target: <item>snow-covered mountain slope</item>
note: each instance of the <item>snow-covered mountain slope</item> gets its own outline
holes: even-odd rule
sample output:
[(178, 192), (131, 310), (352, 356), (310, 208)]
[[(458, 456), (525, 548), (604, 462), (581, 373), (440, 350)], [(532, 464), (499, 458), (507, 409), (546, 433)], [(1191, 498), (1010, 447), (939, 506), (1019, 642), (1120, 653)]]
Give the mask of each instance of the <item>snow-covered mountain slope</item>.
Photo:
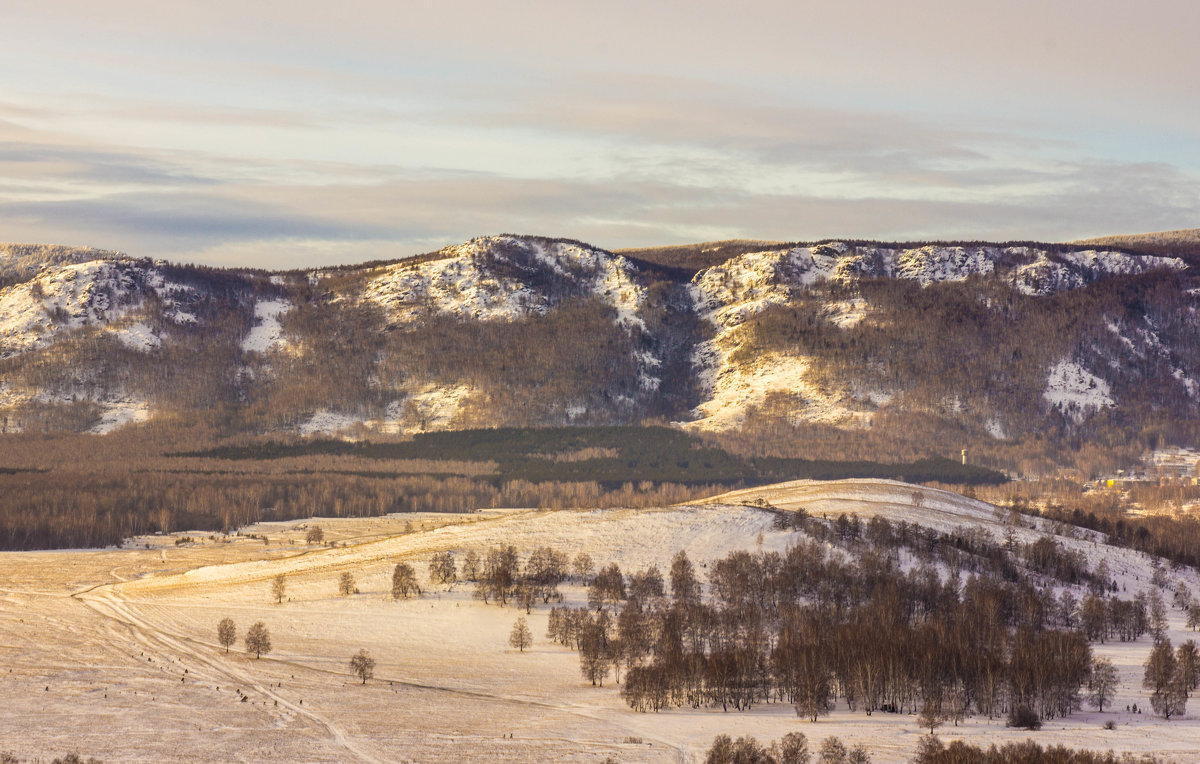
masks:
[(1043, 296), (1078, 288), (1112, 275), (1135, 275), (1157, 270), (1184, 270), (1187, 266), (1180, 258), (1130, 255), (1119, 252), (1086, 250), (1088, 251), (1061, 253), (1053, 260), (1044, 252), (1039, 252), (1036, 260), (1015, 268), (1010, 278), (1015, 288), (1025, 294)]
[(729, 430), (765, 420), (863, 431), (878, 426), (881, 412), (953, 421), (984, 439), (1013, 441), (1048, 428), (1130, 427), (1149, 410), (1177, 420), (1200, 420), (1200, 287), (1185, 259), (1061, 245), (894, 245), (836, 242), (755, 250), (747, 243), (726, 243), (722, 263), (708, 247), (692, 269), (657, 260), (626, 257), (572, 240), (503, 235), (484, 237), (410, 260), (277, 274), (192, 268), (91, 250), (25, 247), (0, 256), (0, 319), (0, 423), (6, 430), (104, 430), (168, 413), (202, 416), (221, 406), (233, 413), (221, 425), (237, 431), (344, 435), (503, 425), (626, 424), (661, 418), (708, 430)]
[(451, 315), (463, 319), (490, 320), (512, 320), (534, 314), (542, 316), (568, 297), (594, 297), (613, 308), (618, 325), (645, 328), (637, 313), (645, 299), (645, 288), (637, 281), (634, 267), (626, 258), (576, 242), (512, 236), (482, 237), (441, 251), (442, 258), (413, 265), (402, 262), (387, 268), (383, 274), (371, 280), (363, 294), (363, 300), (383, 306), (395, 322), (410, 322), (429, 314)]
[(6, 358), (52, 344), (60, 334), (87, 327), (110, 328), (123, 343), (137, 349), (148, 349), (160, 345), (160, 338), (156, 332), (143, 324), (123, 326), (122, 319), (140, 310), (149, 298), (155, 298), (163, 307), (162, 317), (169, 323), (181, 325), (196, 322), (196, 317), (188, 311), (189, 293), (195, 288), (169, 280), (160, 268), (148, 261), (123, 259), (91, 261), (45, 270), (27, 281), (0, 291), (0, 358)]
[(49, 245), (0, 243), (0, 288), (6, 285), (28, 280), (45, 269), (66, 265), (90, 262), (99, 260), (120, 259), (126, 257), (116, 251)]
[[(872, 281), (889, 280), (914, 282), (922, 288), (977, 279), (982, 300), (992, 309), (1010, 291), (1025, 297), (1047, 298), (1115, 277), (1186, 271), (1187, 265), (1179, 258), (1132, 255), (1113, 251), (1085, 250), (1060, 251), (1027, 246), (926, 246), (907, 248), (831, 243), (746, 253), (697, 273), (690, 284), (698, 313), (716, 329), (713, 338), (697, 346), (695, 360), (706, 398), (692, 413), (691, 427), (720, 430), (739, 427), (752, 409), (763, 409), (769, 400), (784, 405), (775, 411), (789, 419), (847, 427), (868, 427), (879, 404), (895, 400), (900, 388), (820, 373), (828, 365), (798, 344), (781, 353), (779, 347), (762, 347), (761, 314), (786, 310), (814, 296), (823, 304), (809, 320), (849, 334), (885, 324), (896, 325), (895, 315), (884, 317), (860, 294)], [(1091, 413), (1113, 404), (1106, 381), (1088, 372), (1087, 389), (1107, 391), (1086, 401), (1064, 398), (1076, 395), (1079, 374), (1065, 374), (1057, 358), (1043, 366), (1044, 402), (1077, 425)], [(1176, 366), (1184, 389), (1193, 378)], [(951, 396), (950, 408), (960, 408), (959, 398)], [(987, 430), (1004, 431), (998, 423)]]

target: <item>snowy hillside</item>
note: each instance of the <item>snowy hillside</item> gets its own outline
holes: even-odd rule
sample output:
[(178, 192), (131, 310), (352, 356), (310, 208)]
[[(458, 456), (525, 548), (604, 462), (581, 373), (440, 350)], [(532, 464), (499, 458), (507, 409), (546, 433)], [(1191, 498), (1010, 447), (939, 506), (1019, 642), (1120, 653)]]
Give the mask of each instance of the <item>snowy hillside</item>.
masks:
[[(1142, 256), (1099, 250), (1052, 252), (1027, 246), (927, 246), (905, 249), (834, 242), (812, 246), (751, 252), (698, 272), (690, 284), (698, 313), (715, 327), (715, 337), (696, 347), (695, 360), (707, 397), (693, 412), (693, 428), (724, 430), (740, 426), (749, 410), (762, 408), (773, 398), (785, 400), (790, 419), (853, 428), (869, 426), (878, 407), (895, 399), (900, 390), (875, 385), (833, 380), (821, 373), (822, 360), (799, 351), (738, 353), (751, 347), (746, 326), (768, 310), (785, 308), (814, 293), (824, 303), (816, 318), (843, 331), (853, 330), (872, 320), (873, 306), (857, 292), (865, 281), (887, 279), (916, 282), (922, 287), (976, 278), (996, 282), (1025, 296), (1045, 297), (1085, 287), (1109, 277), (1185, 271), (1188, 266), (1178, 258)], [(1045, 400), (1072, 422), (1081, 423), (1088, 413), (1113, 404), (1106, 382), (1100, 377), (1066, 380), (1058, 362), (1046, 367)], [(1063, 398), (1064, 391), (1073, 396), (1080, 385), (1103, 393), (1072, 403)], [(1177, 376), (1191, 396), (1195, 381), (1180, 369)]]
[[(653, 565), (666, 577), (678, 550), (688, 553), (706, 601), (716, 600), (716, 561), (734, 552), (780, 554), (807, 542), (808, 532), (780, 522), (774, 511), (748, 506), (761, 498), (787, 513), (803, 506), (818, 526), (832, 528), (841, 514), (883, 518), (1000, 542), (1011, 532), (1013, 544), (1050, 543), (1082, 557), (1092, 570), (1103, 562), (1125, 601), (1164, 586), (1200, 590), (1195, 570), (1167, 570), (1140, 553), (1106, 545), (1089, 532), (1009, 515), (957, 494), (889, 481), (784, 484), (728, 494), (705, 505), (606, 511), (499, 510), (460, 515), (415, 514), (260, 523), (235, 535), (183, 533), (138, 537), (125, 549), (0, 554), (0, 640), (17, 659), (5, 682), (11, 711), (0, 718), (0, 737), (22, 758), (60, 754), (65, 728), (74, 748), (107, 761), (151, 762), (177, 759), (182, 750), (190, 761), (395, 761), (399, 751), (412, 760), (700, 762), (716, 734), (752, 735), (764, 742), (798, 730), (814, 749), (829, 735), (866, 748), (877, 764), (908, 762), (925, 734), (914, 713), (864, 712), (841, 701), (816, 723), (798, 718), (792, 702), (759, 703), (750, 711), (683, 705), (645, 714), (631, 709), (622, 696), (624, 684), (593, 686), (581, 676), (578, 652), (547, 638), (550, 604), (522, 608), (482, 602), (469, 581), (431, 583), (425, 575), (433, 555), (451, 552), (461, 575), (466, 555), (512, 544), (521, 561), (545, 545), (568, 555), (587, 554), (598, 568), (615, 562), (626, 576)], [(1200, 757), (1196, 710), (1166, 722), (1152, 713), (1140, 677), (1152, 640), (1145, 634), (1136, 640), (1091, 643), (1092, 654), (1112, 660), (1118, 681), (1103, 713), (1088, 704), (1067, 716), (1047, 719), (1035, 738), (1043, 745), (1161, 754), (1181, 763)], [(1032, 733), (977, 713), (938, 729), (939, 738), (985, 745), (1026, 740)], [(980, 583), (936, 564), (925, 568), (923, 549), (892, 550), (911, 582), (965, 590)], [(422, 595), (394, 599), (392, 581), (397, 564), (414, 566)], [(272, 649), (257, 659), (242, 640), (255, 621), (268, 628)], [(1176, 644), (1193, 637), (1179, 608), (1169, 607), (1165, 634)], [(574, 577), (559, 586), (563, 606), (586, 606), (588, 589)], [(527, 619), (534, 643), (523, 652), (509, 646), (509, 634), (518, 617)], [(1043, 580), (1056, 599), (1082, 601), (1087, 588)], [(347, 661), (360, 649), (375, 660), (370, 678), (355, 677)], [(235, 639), (227, 650), (218, 643), (217, 625), (224, 617), (234, 621)], [(815, 547), (836, 560), (852, 553), (833, 540)], [(312, 526), (322, 527), (326, 544), (305, 543)], [(339, 595), (339, 580), (347, 573), (354, 588)], [(273, 596), (273, 580), (282, 576), (282, 603)]]
[(596, 297), (615, 310), (617, 324), (628, 327), (645, 327), (636, 315), (645, 298), (645, 289), (635, 281), (634, 267), (621, 256), (573, 242), (510, 236), (484, 237), (440, 251), (441, 259), (410, 265), (402, 262), (392, 266), (368, 284), (362, 299), (383, 306), (396, 322), (410, 322), (431, 312), (478, 320), (510, 320), (531, 314), (544, 314), (568, 297)]
[(91, 248), (70, 247), (50, 245), (0, 243), (0, 289), (9, 284), (26, 281), (44, 270), (66, 265), (90, 262), (99, 260), (124, 259), (124, 255), (118, 252)]
[(1048, 427), (1132, 426), (1125, 412), (1156, 410), (1177, 420), (1200, 420), (1200, 291), (1183, 259), (1062, 246), (939, 245), (905, 246), (837, 242), (756, 250), (735, 243), (705, 251), (706, 266), (692, 270), (620, 255), (571, 240), (506, 235), (484, 237), (405, 261), (274, 275), (184, 267), (93, 250), (27, 247), (0, 251), (0, 324), (0, 411), (4, 430), (106, 431), (167, 413), (201, 414), (221, 404), (239, 412), (231, 427), (242, 431), (354, 436), (495, 425), (628, 424), (655, 418), (713, 431), (736, 430), (748, 421), (870, 432), (884, 411), (955, 420), (983, 439), (1015, 443)]

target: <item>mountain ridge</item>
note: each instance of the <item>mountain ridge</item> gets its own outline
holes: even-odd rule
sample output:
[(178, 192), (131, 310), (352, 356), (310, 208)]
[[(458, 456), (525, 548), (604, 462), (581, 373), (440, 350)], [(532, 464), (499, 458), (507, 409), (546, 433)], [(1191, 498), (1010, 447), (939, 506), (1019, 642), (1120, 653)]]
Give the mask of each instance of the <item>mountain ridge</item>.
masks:
[(1195, 271), (1184, 257), (1141, 254), (1080, 244), (925, 244), (732, 242), (613, 252), (572, 240), (507, 234), (476, 239), (416, 258), (285, 272), (181, 266), (98, 250), (62, 250), (61, 259), (31, 273), (29, 267), (0, 290), (0, 430), (102, 432), (153, 419), (208, 421), (226, 434), (317, 434), (365, 437), (480, 426), (541, 426), (672, 421), (698, 431), (721, 432), (757, 427), (820, 427), (839, 432), (888, 431), (916, 418), (936, 429), (957, 428), (965, 440), (1020, 441), (1028, 437), (1087, 438), (1167, 418), (1195, 423), (1200, 384)]

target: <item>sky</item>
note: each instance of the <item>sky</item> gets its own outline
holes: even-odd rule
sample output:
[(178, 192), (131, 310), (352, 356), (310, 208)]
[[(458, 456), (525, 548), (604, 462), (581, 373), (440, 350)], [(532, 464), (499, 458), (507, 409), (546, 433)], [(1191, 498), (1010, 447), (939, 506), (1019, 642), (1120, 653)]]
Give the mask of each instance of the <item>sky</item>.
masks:
[(94, 246), (144, 256), (221, 266), (289, 268), (398, 258), (505, 231), (567, 237), (610, 249), (741, 238), (793, 241), (825, 238), (1062, 240), (1200, 226), (1200, 2), (1088, 0), (911, 0), (907, 2), (590, 2), (522, 0), (467, 2), (256, 0), (45, 0), (0, 4), (0, 241)]

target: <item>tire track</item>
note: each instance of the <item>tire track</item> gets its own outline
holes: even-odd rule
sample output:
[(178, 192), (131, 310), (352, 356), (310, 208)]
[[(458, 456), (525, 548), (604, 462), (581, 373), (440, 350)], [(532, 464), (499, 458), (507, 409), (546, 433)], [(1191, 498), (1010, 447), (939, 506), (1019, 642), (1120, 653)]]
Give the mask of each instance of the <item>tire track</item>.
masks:
[(300, 716), (304, 717), (327, 729), (335, 742), (362, 761), (374, 764), (384, 764), (385, 760), (377, 758), (352, 741), (338, 725), (318, 712), (293, 703), (278, 693), (265, 686), (249, 675), (219, 660), (210, 657), (191, 645), (187, 639), (175, 637), (139, 617), (130, 606), (112, 591), (99, 594), (79, 594), (75, 597), (89, 606), (99, 614), (124, 625), (131, 630), (136, 640), (156, 649), (183, 656), (231, 680), (236, 684), (244, 685)]

